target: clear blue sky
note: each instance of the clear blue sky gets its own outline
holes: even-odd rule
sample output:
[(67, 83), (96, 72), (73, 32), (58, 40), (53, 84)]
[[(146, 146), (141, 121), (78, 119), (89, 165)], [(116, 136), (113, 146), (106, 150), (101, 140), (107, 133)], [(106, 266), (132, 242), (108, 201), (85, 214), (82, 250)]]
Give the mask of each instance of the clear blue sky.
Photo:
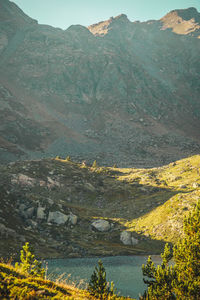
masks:
[(127, 0), (11, 0), (14, 2), (27, 14), (31, 17), (38, 20), (39, 24), (47, 24), (65, 29), (74, 24), (80, 24), (86, 26), (108, 19), (112, 16), (116, 16), (122, 13), (126, 14), (130, 21), (140, 20), (141, 21), (153, 19), (159, 19), (171, 10), (176, 9), (192, 7), (196, 7), (200, 13), (200, 0)]

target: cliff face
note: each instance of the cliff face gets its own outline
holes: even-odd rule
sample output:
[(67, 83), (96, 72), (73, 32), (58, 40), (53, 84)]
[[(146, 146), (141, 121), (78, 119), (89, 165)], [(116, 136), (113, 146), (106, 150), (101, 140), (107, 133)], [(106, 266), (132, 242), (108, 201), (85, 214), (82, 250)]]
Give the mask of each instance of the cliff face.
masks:
[[(153, 166), (177, 159), (199, 151), (200, 107), (199, 97), (200, 93), (200, 66), (199, 57), (200, 43), (198, 36), (200, 14), (194, 8), (172, 12), (159, 21), (139, 22), (130, 22), (124, 14), (86, 28), (80, 25), (72, 26), (65, 31), (45, 25), (39, 25), (27, 16), (11, 2), (0, 0), (0, 113), (3, 120), (0, 124), (0, 158), (2, 162), (20, 159), (60, 155), (65, 156), (69, 155), (90, 161), (95, 159), (101, 164), (110, 165), (114, 163), (124, 166)], [(180, 20), (182, 20), (184, 31), (179, 31)], [(188, 24), (192, 24), (189, 30)]]

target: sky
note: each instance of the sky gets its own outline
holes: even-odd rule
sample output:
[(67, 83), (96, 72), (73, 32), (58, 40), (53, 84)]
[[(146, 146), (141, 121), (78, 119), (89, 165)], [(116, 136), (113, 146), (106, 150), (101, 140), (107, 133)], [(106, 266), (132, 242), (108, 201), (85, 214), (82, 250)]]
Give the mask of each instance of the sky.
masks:
[(64, 29), (66, 29), (71, 25), (79, 24), (86, 26), (105, 20), (123, 13), (127, 15), (130, 21), (143, 21), (155, 19), (159, 19), (171, 10), (191, 7), (195, 7), (200, 13), (200, 0), (128, 0), (11, 0), (14, 2), (27, 14), (31, 17), (37, 20), (41, 24), (46, 24)]

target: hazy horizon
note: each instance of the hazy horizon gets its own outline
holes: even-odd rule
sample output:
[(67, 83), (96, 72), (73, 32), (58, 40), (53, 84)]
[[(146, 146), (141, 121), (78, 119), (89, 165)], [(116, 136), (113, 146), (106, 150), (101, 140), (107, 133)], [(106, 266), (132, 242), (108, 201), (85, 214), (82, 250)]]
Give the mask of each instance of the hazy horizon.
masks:
[(12, 0), (12, 2), (16, 3), (26, 14), (35, 19), (41, 24), (45, 24), (64, 29), (66, 29), (71, 25), (80, 24), (84, 26), (88, 26), (101, 21), (106, 20), (113, 16), (114, 17), (120, 14), (126, 14), (130, 21), (144, 21), (154, 19), (159, 19), (165, 15), (165, 14), (174, 9), (182, 9), (191, 7), (195, 7), (200, 12), (200, 1), (196, 0), (170, 0), (166, 3), (159, 2), (155, 0), (150, 1), (146, 0), (112, 0), (108, 1), (104, 0), (100, 2), (95, 2), (92, 0), (85, 0), (84, 2), (80, 0), (45, 0), (41, 1), (37, 0), (31, 0), (27, 1), (23, 0)]

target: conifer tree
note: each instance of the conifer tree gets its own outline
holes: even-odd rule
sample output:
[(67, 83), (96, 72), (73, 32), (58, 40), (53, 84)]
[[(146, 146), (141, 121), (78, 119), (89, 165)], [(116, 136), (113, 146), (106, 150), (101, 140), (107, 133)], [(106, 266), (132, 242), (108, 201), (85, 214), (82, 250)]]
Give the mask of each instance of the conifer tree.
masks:
[(95, 160), (92, 165), (92, 168), (97, 168), (98, 167), (97, 162), (96, 160)]
[(98, 267), (95, 267), (95, 269), (91, 277), (88, 287), (90, 294), (100, 299), (106, 299), (106, 298), (110, 292), (110, 291), (107, 280), (106, 279), (106, 273), (105, 269), (101, 260), (99, 260), (98, 263)]
[(142, 268), (143, 274), (144, 276), (150, 278), (148, 279), (144, 279), (144, 281), (148, 286), (148, 292), (146, 298), (144, 295), (144, 299), (161, 299), (159, 300), (175, 299), (172, 290), (172, 281), (175, 275), (174, 272), (173, 268), (168, 265), (169, 262), (172, 257), (172, 252), (169, 245), (167, 243), (165, 246), (164, 252), (165, 253), (161, 254), (162, 259), (162, 263), (156, 267), (151, 258), (151, 256), (149, 256), (147, 263), (147, 265), (143, 265)]
[(186, 299), (195, 300), (200, 299), (200, 202), (199, 202), (194, 210), (184, 221), (184, 238), (179, 240), (177, 244), (174, 248), (174, 259), (176, 263), (174, 267), (177, 275), (176, 279), (173, 283), (173, 288), (176, 295), (178, 299)]
[(23, 272), (27, 273), (33, 276), (40, 277), (44, 277), (45, 271), (43, 267), (42, 269), (42, 262), (41, 262), (36, 259), (35, 260), (35, 255), (32, 253), (33, 251), (30, 246), (28, 242), (26, 242), (24, 246), (22, 248), (20, 257), (21, 263), (16, 263), (15, 266), (16, 268), (20, 268)]
[(143, 281), (148, 285), (148, 288), (144, 295), (141, 299), (148, 299), (169, 300), (173, 299), (182, 300), (200, 300), (200, 203), (199, 201), (195, 208), (184, 221), (183, 231), (184, 233), (183, 238), (179, 240), (177, 244), (173, 248), (173, 254), (174, 266), (168, 266), (168, 262), (172, 257), (168, 243), (166, 244), (164, 254), (161, 255), (163, 260), (161, 265), (155, 266), (150, 257), (149, 257), (146, 265), (142, 267), (144, 276), (149, 277)]

